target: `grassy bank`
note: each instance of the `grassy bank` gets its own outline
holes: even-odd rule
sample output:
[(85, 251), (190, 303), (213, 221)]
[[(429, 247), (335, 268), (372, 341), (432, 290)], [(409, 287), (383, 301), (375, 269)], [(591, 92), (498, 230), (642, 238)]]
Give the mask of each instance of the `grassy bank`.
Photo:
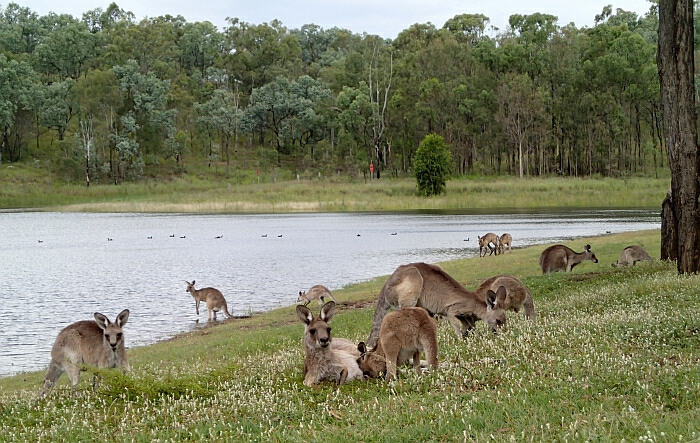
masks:
[[(544, 246), (518, 249), (497, 257), (473, 258), (443, 263), (444, 268), (471, 289), (487, 276), (504, 273), (520, 276), (532, 291), (538, 315), (537, 323), (526, 322), (522, 314), (509, 314), (509, 331), (494, 337), (482, 323), (467, 341), (458, 341), (445, 321), (439, 326), (440, 370), (418, 376), (405, 368), (390, 385), (382, 380), (350, 383), (338, 388), (327, 383), (313, 390), (302, 385), (302, 327), (290, 306), (242, 320), (232, 320), (150, 346), (129, 350), (133, 371), (125, 376), (116, 371), (105, 371), (102, 387), (92, 392), (85, 374), (79, 391), (71, 395), (65, 375), (50, 398), (39, 403), (34, 399), (44, 373), (36, 372), (0, 379), (0, 441), (296, 441), (300, 442), (441, 441), (621, 441), (668, 442), (698, 441), (700, 431), (700, 276), (677, 276), (673, 264), (661, 263), (618, 269), (610, 267), (624, 246), (639, 243), (658, 259), (659, 231), (645, 231), (587, 239), (601, 262), (584, 262), (570, 274), (540, 275), (536, 261)], [(333, 334), (359, 341), (368, 335), (375, 299), (386, 276), (335, 292), (342, 307), (332, 322)], [(580, 240), (569, 244), (579, 251), (585, 242)]]
[(0, 170), (0, 209), (17, 208), (30, 208), (46, 210), (108, 212), (190, 212), (227, 213), (246, 212), (255, 213), (300, 212), (373, 211), (474, 209), (572, 207), (626, 208), (631, 207), (660, 207), (670, 184), (669, 177), (616, 179), (606, 178), (461, 178), (448, 181), (446, 194), (428, 199), (416, 195), (416, 185), (414, 179), (385, 179), (369, 181), (348, 181), (347, 177), (307, 178), (296, 181), (263, 182), (259, 185), (248, 180), (243, 184), (220, 177), (208, 177), (204, 179), (195, 175), (186, 175), (166, 181), (147, 180), (137, 183), (86, 185), (58, 184), (32, 171), (23, 170), (21, 166), (2, 166)]

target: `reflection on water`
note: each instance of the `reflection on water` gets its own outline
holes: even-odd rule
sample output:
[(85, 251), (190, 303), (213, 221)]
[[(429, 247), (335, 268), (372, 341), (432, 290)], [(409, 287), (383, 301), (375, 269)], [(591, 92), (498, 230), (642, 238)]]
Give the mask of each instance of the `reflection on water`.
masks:
[(0, 212), (0, 269), (4, 270), (0, 286), (0, 376), (45, 368), (50, 360), (50, 349), (59, 330), (71, 322), (90, 318), (97, 310), (112, 319), (125, 307), (132, 311), (125, 329), (128, 347), (152, 343), (206, 323), (206, 308), (196, 317), (193, 297), (186, 291), (185, 280), (196, 280), (196, 288), (211, 286), (221, 289), (234, 316), (294, 304), (299, 291), (321, 283), (333, 290), (355, 282), (390, 274), (399, 265), (416, 261), (435, 262), (478, 255), (477, 234), (511, 232), (516, 247), (616, 232), (660, 228), (658, 210), (580, 211), (492, 214), (418, 212), (398, 213), (243, 215), (83, 214), (15, 212)]

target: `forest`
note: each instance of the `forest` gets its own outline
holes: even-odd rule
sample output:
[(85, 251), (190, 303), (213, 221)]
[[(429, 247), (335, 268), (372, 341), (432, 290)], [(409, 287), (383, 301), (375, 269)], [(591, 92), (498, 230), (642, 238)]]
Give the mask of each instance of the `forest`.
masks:
[(370, 163), (378, 176), (410, 176), (417, 147), (427, 134), (441, 135), (451, 150), (453, 175), (568, 176), (626, 177), (653, 174), (666, 163), (657, 66), (658, 11), (655, 3), (644, 16), (607, 6), (595, 18), (595, 26), (579, 28), (546, 14), (512, 15), (505, 30), (494, 29), (484, 14), (459, 14), (442, 25), (416, 23), (391, 40), (338, 28), (324, 29), (312, 23), (290, 30), (277, 20), (257, 25), (229, 17), (223, 31), (208, 22), (188, 22), (181, 16), (161, 16), (139, 20), (116, 4), (84, 12), (80, 18), (52, 13), (43, 16), (11, 2), (0, 13), (0, 164), (23, 162), (77, 182), (116, 184), (148, 177), (163, 178), (181, 173), (193, 165), (219, 165), (222, 175), (235, 179), (248, 170), (280, 178), (368, 174)]

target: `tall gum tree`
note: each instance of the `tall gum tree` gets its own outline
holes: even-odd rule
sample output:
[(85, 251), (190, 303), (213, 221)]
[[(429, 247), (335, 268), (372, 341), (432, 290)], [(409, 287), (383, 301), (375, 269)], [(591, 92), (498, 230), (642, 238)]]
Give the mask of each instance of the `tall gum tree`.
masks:
[(697, 273), (700, 265), (698, 246), (698, 202), (699, 192), (698, 175), (700, 171), (697, 135), (697, 112), (695, 106), (694, 61), (694, 45), (693, 0), (660, 0), (659, 5), (659, 34), (657, 58), (661, 91), (661, 101), (665, 139), (671, 173), (671, 188), (668, 196), (663, 205), (662, 224), (662, 258), (677, 258), (678, 273)]

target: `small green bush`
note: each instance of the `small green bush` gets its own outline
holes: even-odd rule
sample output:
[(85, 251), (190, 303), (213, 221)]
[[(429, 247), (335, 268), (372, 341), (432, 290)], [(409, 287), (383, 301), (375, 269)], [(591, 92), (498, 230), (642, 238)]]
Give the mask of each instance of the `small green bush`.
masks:
[(419, 193), (428, 197), (445, 193), (446, 181), (450, 174), (450, 168), (452, 161), (451, 154), (448, 150), (442, 137), (435, 134), (429, 134), (422, 141), (416, 153), (414, 161), (414, 175), (416, 179)]

